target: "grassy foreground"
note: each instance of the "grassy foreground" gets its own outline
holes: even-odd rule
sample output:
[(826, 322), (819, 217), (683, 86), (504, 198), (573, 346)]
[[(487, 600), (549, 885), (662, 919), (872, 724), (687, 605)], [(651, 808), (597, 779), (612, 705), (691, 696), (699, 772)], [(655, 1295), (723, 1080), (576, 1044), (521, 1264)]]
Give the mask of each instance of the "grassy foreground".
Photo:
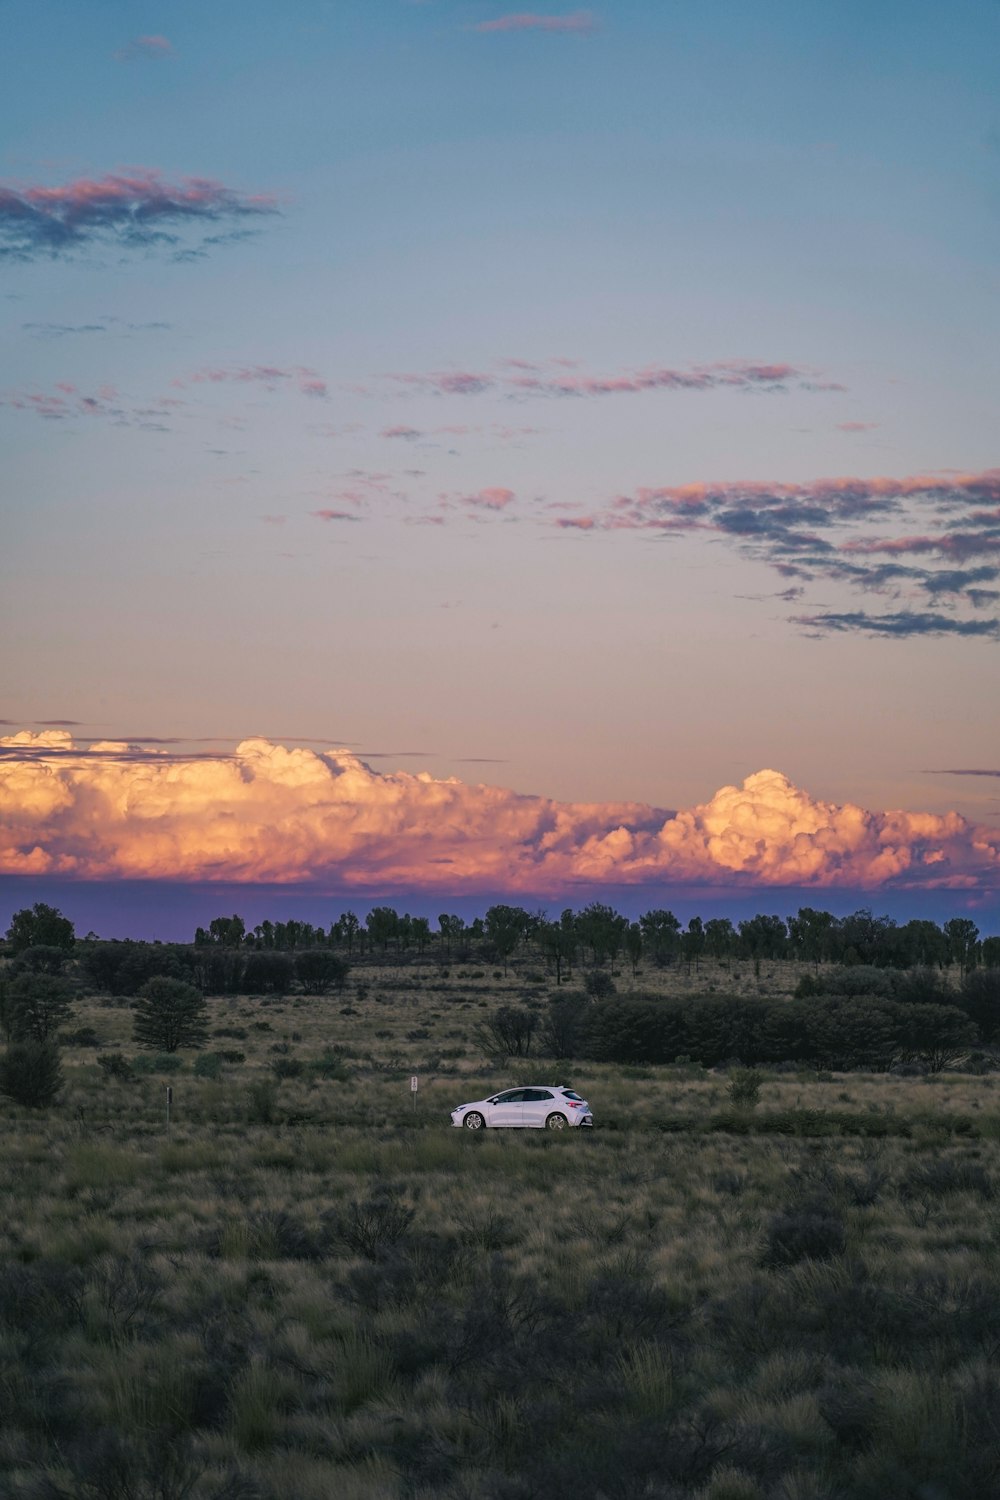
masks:
[[(135, 1060), (128, 1006), (95, 998), (77, 1007), (60, 1105), (41, 1115), (0, 1103), (0, 1495), (16, 1500), (223, 1500), (532, 1500), (557, 1490), (594, 1500), (831, 1500), (852, 1497), (954, 1500), (1000, 1493), (1000, 1083), (995, 1076), (766, 1075), (757, 1109), (734, 1110), (724, 1074), (521, 1061), (497, 1072), (484, 1061), (475, 1030), (489, 1006), (525, 994), (526, 980), (479, 970), (356, 970), (343, 996), (211, 1001), (212, 1059), (147, 1059), (132, 1079), (108, 1077), (96, 1059), (116, 1050)], [(519, 1079), (573, 1083), (594, 1105), (597, 1131), (474, 1136), (450, 1129), (449, 1108)], [(719, 990), (749, 983), (747, 974), (718, 974)], [(415, 1111), (407, 1085), (411, 1072), (422, 1080)]]

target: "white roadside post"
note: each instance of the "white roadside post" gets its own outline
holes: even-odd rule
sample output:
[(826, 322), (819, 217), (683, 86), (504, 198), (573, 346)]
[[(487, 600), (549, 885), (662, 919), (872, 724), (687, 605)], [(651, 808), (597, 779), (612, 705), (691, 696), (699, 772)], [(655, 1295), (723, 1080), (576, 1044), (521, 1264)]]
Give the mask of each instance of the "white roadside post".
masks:
[(413, 1110), (416, 1111), (419, 1082), (418, 1076), (412, 1075), (410, 1079), (410, 1086)]

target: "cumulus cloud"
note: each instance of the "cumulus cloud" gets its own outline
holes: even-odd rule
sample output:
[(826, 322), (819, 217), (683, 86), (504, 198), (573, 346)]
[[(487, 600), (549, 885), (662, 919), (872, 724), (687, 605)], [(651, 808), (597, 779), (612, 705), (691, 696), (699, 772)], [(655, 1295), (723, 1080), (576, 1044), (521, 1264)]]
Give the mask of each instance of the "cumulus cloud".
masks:
[(575, 12), (559, 15), (547, 15), (530, 12), (512, 13), (476, 24), (472, 29), (480, 33), (489, 34), (534, 31), (553, 33), (588, 34), (595, 30), (596, 22), (592, 12), (580, 10)]
[(27, 261), (42, 257), (58, 257), (99, 246), (128, 250), (166, 249), (188, 256), (233, 236), (225, 234), (197, 235), (197, 231), (217, 226), (246, 225), (249, 221), (279, 212), (274, 196), (244, 193), (211, 179), (187, 176), (172, 184), (154, 169), (135, 169), (94, 178), (82, 178), (60, 186), (0, 184), (0, 258)]
[(247, 739), (231, 754), (176, 754), (123, 741), (98, 742), (83, 750), (64, 731), (21, 732), (0, 741), (0, 872), (20, 875), (63, 874), (82, 878), (300, 882), (326, 881), (363, 892), (400, 884), (419, 889), (539, 893), (584, 887), (677, 883), (697, 885), (996, 888), (1000, 881), (1000, 833), (974, 827), (957, 814), (877, 812), (815, 800), (776, 771), (764, 770), (716, 793), (707, 803), (677, 813), (632, 802), (570, 803), (418, 773), (376, 771), (348, 749), (288, 748), (261, 738)]

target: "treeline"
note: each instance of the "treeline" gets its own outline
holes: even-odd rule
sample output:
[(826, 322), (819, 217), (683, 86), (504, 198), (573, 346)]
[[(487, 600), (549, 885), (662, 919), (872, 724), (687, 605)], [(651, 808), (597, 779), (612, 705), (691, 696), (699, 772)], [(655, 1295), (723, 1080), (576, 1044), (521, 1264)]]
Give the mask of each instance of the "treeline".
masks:
[(910, 1063), (934, 1073), (982, 1048), (1000, 1044), (1000, 969), (970, 971), (956, 990), (943, 983), (938, 972), (924, 968), (896, 974), (868, 967), (833, 968), (801, 983), (794, 1001), (699, 994), (675, 998), (637, 994), (594, 996), (585, 992), (564, 992), (541, 1013), (527, 1007), (501, 1006), (484, 1023), (481, 1038), (486, 1051), (498, 1057), (542, 1055), (627, 1064), (695, 1063), (707, 1067), (738, 1063), (747, 1067), (785, 1065), (831, 1070), (883, 1070)]
[(428, 918), (414, 917), (384, 905), (372, 908), (364, 922), (352, 911), (343, 912), (328, 929), (301, 921), (263, 922), (249, 930), (240, 916), (220, 917), (195, 933), (195, 947), (287, 952), (305, 948), (330, 948), (351, 957), (435, 955), (446, 960), (506, 962), (520, 953), (532, 953), (552, 964), (559, 979), (576, 964), (630, 964), (635, 972), (644, 961), (660, 966), (683, 963), (697, 969), (703, 961), (789, 959), (817, 963), (900, 968), (957, 966), (964, 972), (979, 966), (1000, 967), (1000, 936), (981, 938), (974, 921), (959, 916), (943, 923), (918, 918), (900, 925), (865, 908), (843, 917), (805, 906), (788, 919), (762, 913), (734, 924), (730, 919), (692, 917), (685, 927), (670, 910), (650, 910), (634, 922), (605, 904), (593, 903), (578, 911), (566, 908), (557, 919), (516, 906), (497, 904), (468, 923), (460, 916), (441, 913), (434, 928)]
[[(297, 980), (306, 988), (338, 973), (336, 966), (323, 961), (326, 953), (347, 961), (435, 959), (439, 962), (507, 962), (525, 958), (549, 965), (559, 983), (577, 967), (630, 966), (634, 977), (645, 963), (659, 968), (681, 963), (697, 973), (704, 962), (795, 960), (820, 965), (866, 966), (893, 969), (957, 967), (963, 974), (980, 967), (1000, 969), (1000, 936), (981, 937), (975, 922), (959, 916), (940, 924), (924, 918), (900, 924), (865, 908), (843, 917), (805, 906), (788, 919), (762, 913), (736, 923), (725, 917), (692, 917), (685, 926), (669, 909), (652, 909), (633, 921), (607, 904), (593, 903), (577, 911), (567, 907), (556, 919), (509, 904), (496, 904), (468, 923), (458, 915), (442, 913), (435, 922), (378, 905), (362, 921), (354, 911), (343, 912), (328, 928), (302, 921), (264, 921), (249, 930), (241, 916), (219, 917), (195, 931), (194, 945), (81, 941), (80, 951), (96, 985), (115, 993), (128, 993), (167, 964), (208, 992), (236, 993), (241, 985), (265, 993)], [(15, 956), (40, 948), (37, 962), (71, 951), (77, 942), (72, 923), (55, 909), (41, 903), (15, 914), (7, 934), (7, 952)], [(157, 968), (151, 972), (149, 949), (157, 949)]]

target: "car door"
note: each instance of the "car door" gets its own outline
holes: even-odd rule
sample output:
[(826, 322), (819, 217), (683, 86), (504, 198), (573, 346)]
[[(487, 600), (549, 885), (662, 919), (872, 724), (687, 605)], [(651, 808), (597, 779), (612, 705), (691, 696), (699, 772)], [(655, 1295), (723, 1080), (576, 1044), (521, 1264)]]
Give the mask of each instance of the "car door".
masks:
[(553, 1094), (548, 1090), (540, 1088), (528, 1089), (524, 1090), (523, 1116), (523, 1123), (525, 1127), (543, 1128), (549, 1114), (558, 1107), (555, 1103)]
[(522, 1123), (524, 1095), (527, 1091), (523, 1089), (507, 1090), (494, 1097), (487, 1106), (488, 1115), (487, 1126), (495, 1128), (519, 1127)]

